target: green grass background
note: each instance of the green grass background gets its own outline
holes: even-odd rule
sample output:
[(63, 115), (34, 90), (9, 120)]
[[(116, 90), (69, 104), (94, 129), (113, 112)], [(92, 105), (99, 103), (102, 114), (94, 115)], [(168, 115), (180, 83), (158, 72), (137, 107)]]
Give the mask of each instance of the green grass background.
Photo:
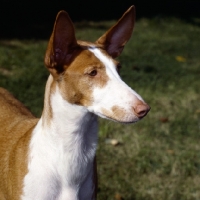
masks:
[[(200, 32), (199, 19), (193, 19), (193, 23), (174, 18), (160, 18), (146, 19), (137, 20), (134, 33), (119, 59), (122, 65), (121, 74), (124, 81), (140, 94), (151, 107), (150, 113), (140, 122), (130, 125), (124, 125), (100, 119), (99, 142), (97, 153), (99, 182), (98, 195), (99, 200), (177, 200), (200, 200)], [(42, 111), (45, 85), (48, 74), (43, 62), (47, 41), (33, 40), (0, 40), (0, 86), (8, 89), (29, 108), (38, 118)], [(77, 39), (94, 41), (110, 27), (114, 22), (84, 22), (76, 24)], [(107, 143), (108, 139), (117, 139), (121, 145), (115, 146)]]

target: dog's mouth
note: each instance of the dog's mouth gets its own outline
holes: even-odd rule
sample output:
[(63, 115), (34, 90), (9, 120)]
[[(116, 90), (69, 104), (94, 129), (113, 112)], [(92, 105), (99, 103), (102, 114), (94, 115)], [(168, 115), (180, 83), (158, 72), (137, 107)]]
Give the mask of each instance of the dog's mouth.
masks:
[(140, 119), (139, 118), (135, 120), (127, 121), (115, 119), (114, 118), (109, 116), (105, 116), (105, 118), (110, 120), (116, 122), (124, 124), (132, 124), (138, 122)]
[(126, 120), (122, 119), (118, 119), (117, 117), (109, 115), (105, 115), (101, 113), (97, 112), (99, 113), (94, 113), (97, 115), (102, 118), (103, 118), (116, 122), (124, 124), (132, 124), (137, 122), (141, 119), (135, 116), (134, 119), (128, 119)]
[(113, 106), (111, 109), (107, 109), (103, 108), (96, 114), (103, 118), (105, 118), (111, 120), (115, 122), (126, 124), (128, 124), (135, 123), (141, 119), (140, 117), (136, 115), (136, 113), (132, 110), (131, 112), (126, 110), (122, 107), (118, 106)]

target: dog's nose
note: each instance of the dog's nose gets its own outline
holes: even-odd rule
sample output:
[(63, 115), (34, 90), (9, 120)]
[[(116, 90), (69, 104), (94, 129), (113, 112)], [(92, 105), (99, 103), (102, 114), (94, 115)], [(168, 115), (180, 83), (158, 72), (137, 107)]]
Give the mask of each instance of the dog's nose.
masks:
[(136, 113), (137, 117), (142, 118), (147, 115), (147, 114), (151, 108), (150, 107), (150, 106), (145, 103), (140, 103), (142, 104), (138, 104), (134, 109), (135, 113)]

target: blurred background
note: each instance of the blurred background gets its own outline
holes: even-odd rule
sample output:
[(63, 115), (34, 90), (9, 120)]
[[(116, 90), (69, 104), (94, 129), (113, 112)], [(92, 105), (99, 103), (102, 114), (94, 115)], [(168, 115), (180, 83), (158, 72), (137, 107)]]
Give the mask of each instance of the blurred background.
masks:
[(173, 16), (190, 20), (192, 17), (196, 17), (200, 16), (200, 0), (165, 0), (161, 1), (151, 0), (131, 0), (115, 1), (111, 0), (91, 1), (76, 1), (78, 0), (71, 1), (63, 0), (51, 1), (45, 0), (41, 1), (37, 0), (21, 0), (17, 1), (11, 0), (1, 0), (0, 5), (0, 37), (7, 38), (44, 38), (49, 37), (50, 32), (52, 28), (52, 24), (58, 11), (62, 10), (66, 10), (69, 14), (73, 21), (79, 21), (88, 20), (92, 21), (107, 20), (116, 19), (131, 5), (135, 5), (137, 10), (137, 19), (144, 17), (167, 16)]

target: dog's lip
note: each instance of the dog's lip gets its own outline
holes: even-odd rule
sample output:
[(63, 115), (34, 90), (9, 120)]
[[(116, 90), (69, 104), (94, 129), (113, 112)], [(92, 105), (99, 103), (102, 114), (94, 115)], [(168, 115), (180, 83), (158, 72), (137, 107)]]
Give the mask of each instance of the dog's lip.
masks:
[(116, 122), (124, 124), (132, 124), (137, 122), (141, 119), (137, 117), (137, 119), (129, 121), (118, 120), (113, 118), (114, 117), (102, 115), (97, 115), (99, 116), (110, 120)]
[(120, 123), (125, 124), (132, 124), (137, 122), (141, 119), (138, 118), (138, 120), (131, 121), (127, 121), (117, 120), (109, 117), (110, 120)]

